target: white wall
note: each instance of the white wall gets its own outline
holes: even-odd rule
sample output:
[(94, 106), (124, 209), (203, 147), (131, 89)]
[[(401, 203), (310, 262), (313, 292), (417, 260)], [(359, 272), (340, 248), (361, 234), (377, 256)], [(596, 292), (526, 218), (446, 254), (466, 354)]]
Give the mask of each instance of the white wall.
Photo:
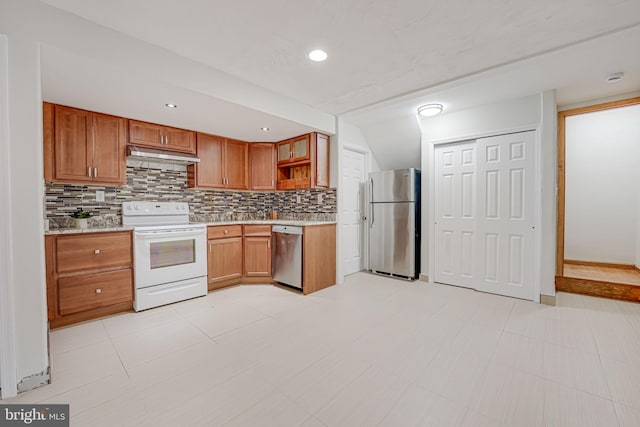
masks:
[(537, 245), (541, 261), (536, 270), (536, 280), (540, 285), (541, 294), (555, 295), (554, 260), (555, 255), (556, 181), (555, 171), (557, 162), (556, 144), (555, 97), (554, 91), (549, 91), (544, 93), (428, 118), (419, 118), (422, 135), (422, 168), (423, 172), (422, 193), (422, 226), (421, 267), (423, 275), (428, 275), (430, 263), (433, 263), (432, 243), (430, 237), (432, 225), (431, 216), (432, 203), (430, 197), (433, 192), (433, 185), (429, 177), (432, 166), (433, 142), (458, 141), (528, 129), (536, 129), (539, 143), (537, 157), (540, 163), (541, 175), (538, 179), (541, 188), (539, 213), (541, 230), (541, 238)]
[[(48, 368), (46, 292), (44, 268), (43, 219), (43, 182), (42, 131), (39, 58), (38, 44), (24, 26), (17, 25), (22, 21), (19, 16), (8, 13), (3, 7), (0, 31), (6, 32), (8, 39), (8, 128), (10, 196), (2, 202), (9, 205), (9, 226), (12, 234), (1, 237), (8, 240), (11, 257), (11, 273), (9, 287), (13, 297), (15, 334), (15, 354), (17, 383), (29, 376), (46, 374)], [(15, 25), (6, 25), (7, 19), (17, 21)]]
[(638, 216), (638, 195), (640, 188), (638, 162), (640, 158), (640, 105), (626, 107), (566, 117), (566, 167), (565, 230), (565, 259), (574, 260), (632, 264), (636, 263)]

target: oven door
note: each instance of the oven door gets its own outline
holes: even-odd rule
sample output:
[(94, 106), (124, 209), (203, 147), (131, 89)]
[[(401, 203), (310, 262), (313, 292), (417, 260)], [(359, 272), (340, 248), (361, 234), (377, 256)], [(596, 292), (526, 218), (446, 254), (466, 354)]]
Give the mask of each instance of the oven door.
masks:
[(134, 259), (135, 267), (134, 272), (136, 289), (198, 277), (207, 276), (206, 228), (200, 229), (157, 230), (151, 231), (134, 231)]

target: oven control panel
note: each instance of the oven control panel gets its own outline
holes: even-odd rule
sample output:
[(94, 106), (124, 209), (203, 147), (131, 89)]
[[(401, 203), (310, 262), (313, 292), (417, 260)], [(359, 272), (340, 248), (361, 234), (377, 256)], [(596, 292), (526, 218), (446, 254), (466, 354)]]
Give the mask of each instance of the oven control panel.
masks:
[(190, 213), (188, 203), (182, 202), (150, 202), (137, 201), (133, 202), (123, 202), (123, 216), (144, 216), (151, 215), (149, 216), (162, 215), (181, 215)]

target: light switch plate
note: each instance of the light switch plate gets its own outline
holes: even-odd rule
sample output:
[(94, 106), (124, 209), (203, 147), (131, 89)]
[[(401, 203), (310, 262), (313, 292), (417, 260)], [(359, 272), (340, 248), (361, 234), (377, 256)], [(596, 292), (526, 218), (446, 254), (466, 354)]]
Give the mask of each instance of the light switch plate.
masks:
[(323, 193), (322, 195), (321, 193), (317, 195), (317, 198), (318, 204), (322, 204), (323, 200)]
[(104, 202), (105, 200), (105, 192), (101, 190), (97, 190), (95, 195), (96, 197), (96, 201), (99, 202)]
[(298, 193), (298, 195), (296, 195), (296, 203), (299, 204), (301, 203), (301, 197)]

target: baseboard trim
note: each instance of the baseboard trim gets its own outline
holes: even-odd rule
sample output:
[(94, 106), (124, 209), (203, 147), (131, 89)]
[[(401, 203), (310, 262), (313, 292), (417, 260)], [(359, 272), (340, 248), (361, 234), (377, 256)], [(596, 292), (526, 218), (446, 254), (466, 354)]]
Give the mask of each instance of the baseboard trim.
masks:
[(584, 279), (573, 278), (560, 276), (556, 276), (556, 291), (562, 291), (566, 292), (607, 298), (621, 300), (640, 302), (640, 286)]
[(556, 297), (554, 294), (553, 296), (549, 295), (540, 294), (540, 303), (543, 304), (553, 306), (557, 305), (556, 304)]
[(613, 268), (624, 269), (637, 269), (639, 268), (632, 264), (613, 263), (597, 262), (588, 261), (572, 260), (564, 260), (565, 264), (586, 266), (593, 267)]
[(17, 388), (18, 392), (21, 393), (28, 391), (50, 384), (50, 368), (47, 369), (39, 373), (28, 376), (24, 378), (18, 383)]

